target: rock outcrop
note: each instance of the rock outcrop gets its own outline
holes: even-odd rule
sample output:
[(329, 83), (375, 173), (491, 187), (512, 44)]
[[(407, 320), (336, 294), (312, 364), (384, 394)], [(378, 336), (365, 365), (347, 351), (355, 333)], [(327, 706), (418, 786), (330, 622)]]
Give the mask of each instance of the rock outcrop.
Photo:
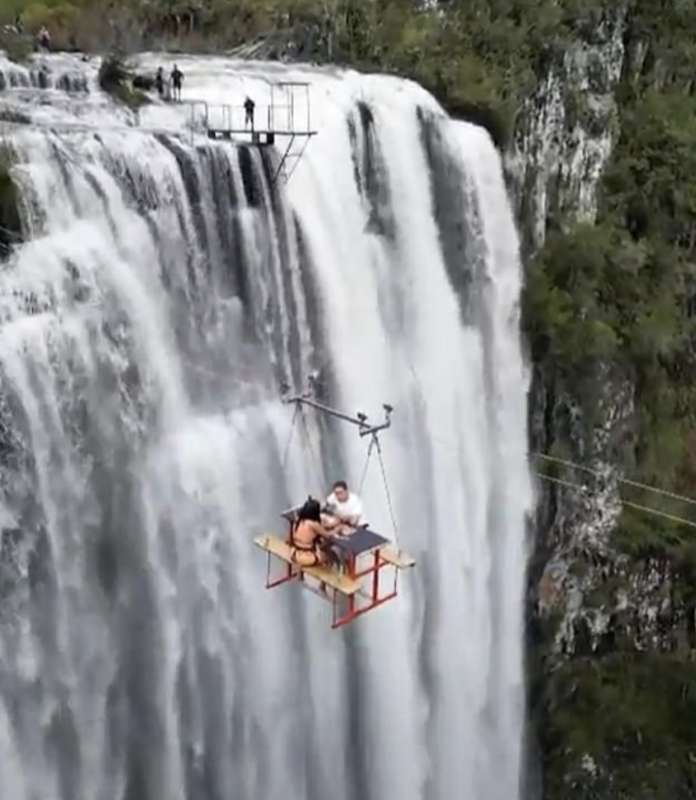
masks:
[[(633, 362), (617, 357), (569, 365), (535, 353), (530, 409), (531, 450), (551, 457), (532, 460), (540, 476), (536, 547), (530, 568), (529, 627), (530, 698), (536, 754), (542, 763), (540, 792), (544, 800), (688, 798), (696, 797), (696, 727), (683, 724), (683, 717), (696, 714), (696, 514), (684, 505), (671, 506), (625, 481), (640, 461), (645, 389)], [(563, 52), (550, 54), (546, 73), (520, 111), (506, 164), (528, 261), (543, 248), (549, 231), (570, 231), (578, 224), (601, 224), (609, 210), (604, 182), (621, 136), (623, 103), (643, 84), (658, 89), (677, 80), (646, 33), (636, 4), (621, 3), (602, 16), (595, 27), (578, 32), (577, 40)], [(692, 531), (667, 519), (641, 511), (642, 505), (695, 520)], [(688, 345), (681, 358), (688, 360)]]

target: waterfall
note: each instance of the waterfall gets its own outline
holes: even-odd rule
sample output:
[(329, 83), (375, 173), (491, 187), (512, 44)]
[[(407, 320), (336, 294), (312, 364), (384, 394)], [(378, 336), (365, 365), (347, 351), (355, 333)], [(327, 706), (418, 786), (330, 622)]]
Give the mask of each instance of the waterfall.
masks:
[[(519, 797), (524, 711), (522, 647), (526, 517), (532, 504), (526, 457), (526, 376), (519, 340), (520, 262), (498, 154), (481, 128), (449, 120), (429, 94), (404, 80), (327, 70), (180, 57), (186, 97), (216, 102), (267, 92), (267, 81), (284, 76), (311, 82), (315, 137), (287, 187), (271, 182), (278, 157), (254, 147), (188, 137), (186, 111), (157, 103), (142, 109), (137, 121), (96, 89), (96, 65), (45, 58), (45, 89), (6, 64), (1, 101), (36, 124), (12, 124), (5, 135), (20, 203), (24, 243), (12, 249), (0, 272), (0, 752), (3, 800), (514, 800)], [(402, 577), (400, 597), (343, 630), (330, 631), (330, 608), (296, 585), (265, 592), (265, 558), (251, 543), (258, 532), (284, 533), (280, 511), (340, 477), (358, 485), (366, 446), (349, 427), (309, 415), (307, 437), (287, 446), (291, 415), (279, 399), (282, 382), (300, 389), (311, 372), (331, 405), (379, 418), (384, 401), (396, 407), (392, 428), (381, 438), (402, 546), (418, 558), (416, 570)], [(381, 477), (372, 467), (362, 493), (372, 528), (393, 538)], [(143, 55), (139, 66), (153, 71), (160, 61)]]

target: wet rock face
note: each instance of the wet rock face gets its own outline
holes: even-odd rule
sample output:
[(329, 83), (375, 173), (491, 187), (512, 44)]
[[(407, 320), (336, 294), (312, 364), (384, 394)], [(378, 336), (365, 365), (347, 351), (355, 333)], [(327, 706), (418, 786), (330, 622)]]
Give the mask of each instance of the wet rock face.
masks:
[[(559, 486), (564, 490), (553, 492), (546, 503), (539, 533), (542, 554), (535, 588), (536, 610), (541, 619), (555, 619), (555, 629), (549, 652), (556, 658), (575, 653), (578, 638), (582, 639), (590, 651), (596, 651), (609, 628), (611, 612), (607, 604), (588, 606), (588, 598), (598, 591), (613, 570), (616, 555), (610, 540), (622, 511), (618, 491), (618, 473), (612, 455), (618, 442), (629, 436), (634, 413), (634, 393), (632, 383), (618, 371), (604, 364), (597, 377), (596, 392), (593, 402), (594, 422), (588, 423), (587, 407), (576, 397), (570, 387), (555, 383), (553, 392), (543, 388), (536, 393), (537, 401), (544, 395), (545, 421), (532, 426), (538, 438), (536, 448), (542, 452), (562, 452), (567, 454), (567, 460), (587, 465), (592, 472), (582, 472), (572, 477), (555, 478), (552, 473), (556, 462), (539, 461), (539, 471), (550, 478), (544, 487)], [(574, 484), (577, 488), (555, 483), (556, 479)], [(544, 376), (536, 376), (543, 386)], [(546, 381), (554, 381), (547, 374)]]
[(683, 576), (676, 574), (669, 560), (655, 558), (635, 561), (612, 549), (601, 558), (591, 550), (575, 550), (560, 554), (547, 564), (536, 587), (537, 613), (540, 619), (553, 621), (556, 630), (547, 655), (550, 665), (562, 663), (564, 659), (603, 653), (618, 647), (639, 652), (653, 651), (664, 652), (684, 651), (692, 645), (689, 628), (692, 617), (684, 606), (679, 589)]

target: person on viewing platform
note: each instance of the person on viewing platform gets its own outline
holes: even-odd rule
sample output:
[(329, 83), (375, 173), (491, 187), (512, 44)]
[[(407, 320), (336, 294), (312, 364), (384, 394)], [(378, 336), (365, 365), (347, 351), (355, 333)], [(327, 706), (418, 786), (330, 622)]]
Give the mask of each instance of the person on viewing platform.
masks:
[(255, 102), (251, 98), (247, 96), (244, 104), (245, 116), (245, 120), (244, 127), (250, 126), (251, 130), (254, 131), (254, 118)]
[(351, 535), (355, 529), (366, 525), (363, 514), (362, 501), (356, 493), (349, 490), (347, 483), (343, 480), (334, 482), (331, 494), (327, 497), (322, 522), (326, 529), (338, 535)]
[(171, 73), (172, 96), (175, 101), (180, 101), (181, 99), (182, 84), (184, 76), (182, 71), (178, 67), (176, 63)]

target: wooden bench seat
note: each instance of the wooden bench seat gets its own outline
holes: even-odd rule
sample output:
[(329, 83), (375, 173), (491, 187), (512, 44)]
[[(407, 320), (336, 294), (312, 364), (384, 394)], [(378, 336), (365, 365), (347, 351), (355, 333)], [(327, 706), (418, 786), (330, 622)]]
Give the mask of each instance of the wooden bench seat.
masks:
[(344, 594), (349, 596), (358, 592), (361, 587), (361, 583), (328, 567), (320, 566), (303, 567), (295, 563), (291, 557), (291, 547), (283, 540), (275, 536), (265, 535), (254, 538), (255, 545), (288, 563), (297, 569)]
[(416, 563), (415, 559), (406, 553), (401, 551), (397, 551), (394, 547), (385, 547), (380, 549), (380, 555), (383, 560), (392, 565), (400, 569), (405, 569), (414, 567)]

